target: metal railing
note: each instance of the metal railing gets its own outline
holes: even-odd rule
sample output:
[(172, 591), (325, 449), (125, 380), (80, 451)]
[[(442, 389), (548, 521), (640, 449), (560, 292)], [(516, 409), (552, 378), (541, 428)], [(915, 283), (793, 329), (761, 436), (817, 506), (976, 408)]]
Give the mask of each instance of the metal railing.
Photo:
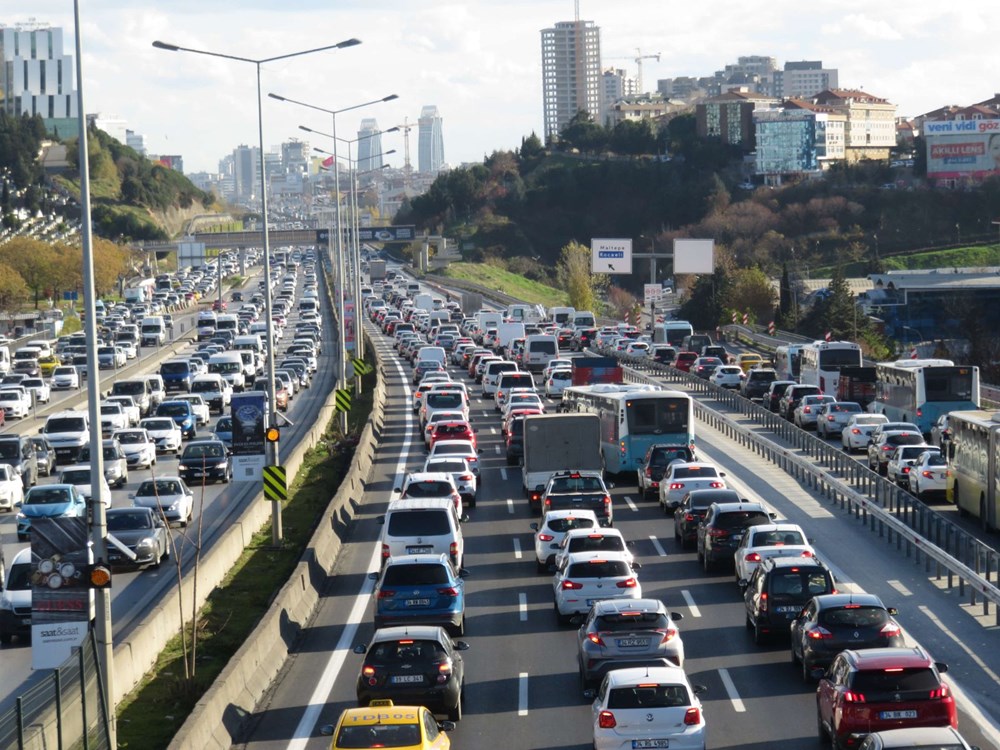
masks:
[[(696, 414), (732, 440), (772, 462), (781, 469), (861, 521), (880, 537), (925, 567), (927, 573), (939, 580), (946, 577), (948, 590), (955, 589), (973, 605), (982, 604), (984, 616), (990, 614), (990, 602), (994, 604), (995, 621), (1000, 625), (1000, 553), (896, 485), (849, 456), (776, 414), (734, 392), (682, 371), (646, 359), (601, 352), (622, 360), (626, 381), (676, 385), (721, 404), (753, 424), (748, 426), (696, 399)], [(790, 449), (776, 442), (774, 437), (790, 445)]]

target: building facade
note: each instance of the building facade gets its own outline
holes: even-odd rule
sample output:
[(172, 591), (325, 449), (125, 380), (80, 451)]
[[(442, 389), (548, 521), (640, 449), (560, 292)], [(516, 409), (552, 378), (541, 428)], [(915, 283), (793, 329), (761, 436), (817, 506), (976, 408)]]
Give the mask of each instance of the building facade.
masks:
[(443, 130), (442, 119), (435, 105), (423, 106), (418, 122), (418, 171), (424, 173), (435, 173), (441, 170), (445, 164), (443, 141)]
[(846, 119), (842, 114), (822, 112), (803, 108), (773, 108), (756, 110), (753, 114), (756, 143), (755, 173), (764, 177), (769, 184), (780, 184), (785, 177), (819, 173), (833, 162), (844, 159)]
[(74, 61), (72, 56), (63, 53), (63, 32), (61, 28), (34, 23), (0, 27), (0, 106), (10, 115), (40, 115), (50, 133), (58, 129), (60, 135), (64, 137), (76, 132), (73, 128), (78, 115), (76, 92), (74, 86)]
[(242, 144), (233, 150), (232, 161), (233, 193), (232, 199), (242, 205), (248, 205), (255, 200), (259, 200), (260, 188), (260, 147), (243, 145)]
[(633, 78), (629, 77), (624, 69), (609, 68), (603, 71), (601, 79), (601, 103), (600, 118), (595, 118), (601, 125), (609, 125), (609, 114), (611, 107), (617, 102), (625, 98), (637, 96), (637, 81)]
[(775, 70), (772, 77), (772, 94), (778, 98), (792, 98), (811, 99), (823, 91), (837, 88), (839, 84), (839, 71), (835, 69), (824, 69), (821, 61), (790, 61), (785, 63), (783, 70)]
[(560, 131), (581, 111), (589, 113), (594, 120), (599, 122), (601, 115), (601, 70), (600, 29), (591, 21), (557, 22), (554, 27), (541, 30), (543, 111), (545, 142), (558, 139)]
[(727, 145), (738, 145), (746, 151), (753, 151), (756, 143), (753, 115), (758, 108), (772, 108), (778, 105), (778, 100), (769, 96), (749, 91), (744, 86), (710, 98), (697, 105), (695, 109), (697, 135), (702, 138), (716, 138)]
[(890, 152), (896, 145), (896, 106), (884, 99), (859, 90), (841, 89), (829, 89), (821, 92), (813, 98), (813, 103), (818, 106), (844, 115), (847, 121), (845, 158), (848, 163), (855, 163), (864, 159), (877, 160), (888, 159)]
[(379, 130), (377, 120), (373, 118), (365, 118), (361, 121), (357, 137), (358, 141), (357, 150), (357, 167), (360, 173), (370, 172), (381, 167), (383, 162), (382, 153), (381, 134)]

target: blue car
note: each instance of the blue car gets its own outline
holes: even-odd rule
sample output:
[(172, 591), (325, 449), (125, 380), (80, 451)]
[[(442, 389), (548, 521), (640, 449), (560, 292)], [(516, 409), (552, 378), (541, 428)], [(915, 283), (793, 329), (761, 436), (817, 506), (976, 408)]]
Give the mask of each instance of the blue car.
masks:
[(154, 416), (161, 417), (169, 417), (181, 428), (183, 438), (188, 439), (196, 437), (197, 417), (193, 410), (192, 406), (188, 401), (180, 400), (169, 400), (159, 403)]
[(468, 573), (463, 569), (456, 570), (447, 555), (442, 553), (407, 555), (389, 558), (380, 574), (374, 572), (369, 576), (377, 582), (373, 594), (375, 602), (374, 619), (376, 628), (400, 625), (437, 625), (445, 627), (454, 637), (464, 635), (465, 615), (464, 578)]
[(232, 418), (228, 416), (223, 416), (217, 422), (213, 432), (216, 438), (222, 442), (226, 446), (227, 452), (232, 453), (233, 429), (233, 425)]
[(32, 519), (43, 517), (87, 517), (86, 502), (75, 486), (70, 484), (48, 484), (33, 486), (24, 497), (16, 519), (18, 542), (30, 541)]

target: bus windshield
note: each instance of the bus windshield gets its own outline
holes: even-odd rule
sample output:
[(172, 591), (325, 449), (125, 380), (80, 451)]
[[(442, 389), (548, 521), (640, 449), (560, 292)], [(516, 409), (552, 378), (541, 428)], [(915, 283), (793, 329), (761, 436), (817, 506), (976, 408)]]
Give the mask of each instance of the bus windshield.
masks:
[(680, 399), (672, 399), (657, 398), (653, 399), (631, 399), (626, 402), (626, 410), (629, 435), (642, 435), (676, 433), (688, 433), (688, 412), (686, 400)]
[(828, 349), (820, 351), (819, 358), (820, 368), (827, 370), (838, 369), (845, 366), (860, 366), (862, 363), (862, 357), (859, 349)]

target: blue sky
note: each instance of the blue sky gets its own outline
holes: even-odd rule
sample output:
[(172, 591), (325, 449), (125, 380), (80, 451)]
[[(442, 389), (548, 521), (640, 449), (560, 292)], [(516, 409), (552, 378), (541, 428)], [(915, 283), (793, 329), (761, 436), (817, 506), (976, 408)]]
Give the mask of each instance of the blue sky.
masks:
[[(495, 149), (516, 148), (525, 134), (542, 131), (540, 29), (573, 18), (572, 0), (466, 0), (200, 0), (80, 0), (83, 31), (86, 110), (117, 114), (145, 136), (152, 152), (182, 154), (186, 171), (215, 170), (219, 158), (241, 143), (258, 143), (254, 66), (153, 49), (153, 39), (246, 57), (270, 57), (356, 37), (364, 43), (357, 47), (264, 65), (262, 90), (338, 110), (395, 93), (401, 98), (337, 117), (338, 136), (354, 137), (361, 117), (375, 117), (383, 128), (416, 120), (423, 105), (436, 104), (444, 120), (445, 155), (450, 164), (480, 160)], [(706, 0), (696, 3), (668, 3), (663, 0), (581, 0), (581, 17), (599, 24), (604, 62), (635, 72), (634, 62), (609, 58), (633, 56), (637, 46), (644, 54), (661, 53), (661, 61), (645, 60), (642, 77), (649, 90), (658, 78), (710, 74), (741, 55), (772, 55), (779, 60), (822, 60), (826, 66), (839, 68), (841, 87), (859, 87), (897, 103), (901, 115), (915, 115), (946, 104), (968, 104), (989, 98), (1000, 89), (1000, 2), (975, 0), (958, 3), (918, 0), (905, 4), (849, 0), (775, 0), (765, 3)], [(265, 98), (264, 131), (268, 146), (301, 135), (298, 125), (329, 131), (330, 117)], [(72, 0), (0, 0), (0, 19), (8, 25), (31, 18), (65, 28), (67, 48), (73, 46)], [(382, 147), (398, 149), (389, 162), (402, 165), (402, 136), (386, 135)], [(411, 133), (411, 161), (416, 162), (416, 130)], [(311, 136), (311, 144), (326, 148), (323, 138)]]

